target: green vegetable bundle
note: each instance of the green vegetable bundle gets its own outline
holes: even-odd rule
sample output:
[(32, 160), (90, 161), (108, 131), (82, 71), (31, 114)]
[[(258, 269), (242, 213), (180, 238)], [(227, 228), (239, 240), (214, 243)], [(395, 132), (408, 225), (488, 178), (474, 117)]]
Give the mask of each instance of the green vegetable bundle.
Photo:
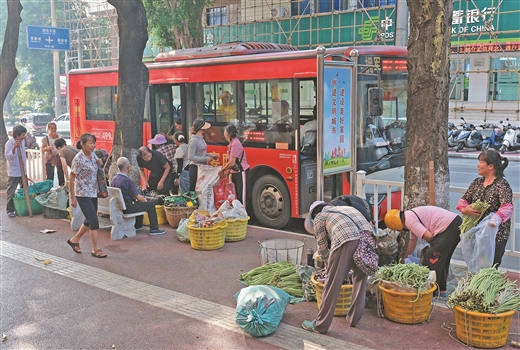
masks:
[(254, 269), (246, 273), (240, 274), (238, 279), (249, 286), (258, 285), (269, 285), (280, 288), (290, 295), (297, 297), (303, 297), (303, 292), (302, 281), (296, 271), (296, 265), (286, 261), (287, 262), (269, 263)]
[(490, 268), (484, 268), (474, 275), (468, 272), (466, 277), (459, 281), (455, 291), (449, 296), (447, 304), (452, 307), (458, 306), (466, 310), (471, 311), (489, 314), (496, 314), (514, 310), (520, 308), (520, 289), (515, 282), (509, 281), (505, 272), (501, 272), (492, 267)]
[(374, 282), (386, 281), (400, 283), (403, 287), (412, 288), (418, 288), (418, 296), (425, 290), (429, 290), (429, 281), (428, 279), (430, 271), (427, 267), (412, 263), (413, 264), (397, 264), (379, 267), (379, 268), (374, 277)]
[(463, 221), (462, 223), (459, 227), (461, 234), (465, 233), (466, 232), (478, 224), (483, 214), (487, 211), (490, 206), (490, 204), (486, 202), (480, 201), (480, 199), (477, 200), (477, 201), (472, 204), (471, 203), (471, 208), (475, 210), (479, 210), (481, 211), (481, 215), (477, 217), (472, 216), (465, 214), (462, 215)]

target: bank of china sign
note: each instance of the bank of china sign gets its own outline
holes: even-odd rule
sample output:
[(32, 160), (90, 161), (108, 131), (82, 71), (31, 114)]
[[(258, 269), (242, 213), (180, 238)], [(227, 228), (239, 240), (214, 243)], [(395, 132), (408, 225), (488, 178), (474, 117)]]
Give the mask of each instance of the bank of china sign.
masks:
[(482, 9), (477, 8), (464, 10), (453, 10), (452, 29), (452, 35), (468, 33), (475, 33), (495, 31), (492, 21), (497, 14), (495, 13), (496, 7), (486, 7)]

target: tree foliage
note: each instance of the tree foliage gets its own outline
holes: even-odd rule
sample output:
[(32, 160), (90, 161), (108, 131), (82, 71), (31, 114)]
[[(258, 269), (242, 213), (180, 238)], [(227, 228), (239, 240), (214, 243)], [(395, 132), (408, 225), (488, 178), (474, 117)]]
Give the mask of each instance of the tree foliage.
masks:
[(154, 46), (163, 47), (170, 47), (174, 49), (200, 47), (204, 45), (204, 36), (202, 24), (202, 19), (204, 8), (213, 2), (210, 0), (144, 0), (144, 4), (147, 12), (148, 20), (148, 29)]
[[(41, 106), (42, 110), (49, 106), (51, 106), (54, 98), (54, 85), (52, 52), (47, 50), (36, 50), (27, 48), (27, 42), (26, 25), (51, 26), (51, 16), (50, 1), (23, 1), (24, 7), (23, 24), (17, 34), (19, 44), (16, 57), (16, 64), (21, 73), (17, 78), (18, 82), (12, 91), (14, 95), (11, 101), (12, 106), (4, 108), (14, 110), (19, 109), (22, 105)], [(21, 101), (15, 97), (17, 89), (21, 88), (22, 86), (30, 92), (27, 96), (28, 100)], [(7, 17), (5, 14), (7, 10), (4, 6), (0, 6), (0, 15), (2, 27), (6, 25), (5, 21)], [(28, 77), (32, 82), (28, 85), (23, 84)], [(1, 36), (0, 40), (5, 40)]]
[[(16, 54), (18, 46), (18, 37), (21, 19), (21, 12), (23, 8), (19, 0), (7, 0), (7, 5), (8, 15), (0, 59), (0, 99), (2, 106), (12, 85), (18, 74), (15, 64)], [(5, 150), (5, 144), (8, 139), (7, 131), (3, 122), (0, 128), (0, 150), (3, 157)], [(0, 169), (0, 185), (2, 188), (6, 188), (7, 180), (7, 170), (5, 164)]]
[[(146, 93), (149, 79), (148, 70), (142, 61), (144, 50), (148, 39), (146, 14), (142, 0), (107, 0), (117, 11), (120, 42), (119, 43), (119, 65), (117, 105), (115, 131), (112, 155), (114, 159), (124, 156), (128, 158), (133, 166), (131, 176), (136, 183), (139, 177), (136, 158), (138, 149), (142, 144), (143, 125)], [(114, 167), (110, 173), (115, 173), (115, 162), (113, 162)]]
[(405, 162), (405, 190), (404, 207), (409, 208), (430, 203), (429, 187), (429, 161), (434, 161), (435, 195), (435, 204), (448, 209), (449, 201), (449, 174), (447, 148), (447, 129), (449, 109), (449, 67), (450, 39), (453, 5), (453, 0), (407, 0), (410, 14), (410, 32), (408, 44), (408, 81), (407, 120)]

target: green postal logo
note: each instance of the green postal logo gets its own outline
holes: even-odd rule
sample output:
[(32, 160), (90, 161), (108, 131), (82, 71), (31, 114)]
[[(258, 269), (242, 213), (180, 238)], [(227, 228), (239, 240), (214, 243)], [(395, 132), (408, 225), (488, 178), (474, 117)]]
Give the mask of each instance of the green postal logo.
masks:
[(358, 32), (361, 36), (362, 40), (368, 41), (374, 39), (374, 36), (377, 32), (377, 23), (379, 23), (379, 16), (372, 16), (364, 22), (361, 28), (359, 28)]

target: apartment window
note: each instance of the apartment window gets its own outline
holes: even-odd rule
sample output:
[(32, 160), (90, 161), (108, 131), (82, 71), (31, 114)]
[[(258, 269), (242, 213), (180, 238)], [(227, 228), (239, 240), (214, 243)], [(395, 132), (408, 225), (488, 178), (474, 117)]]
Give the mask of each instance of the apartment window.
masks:
[(213, 26), (222, 25), (227, 23), (226, 18), (226, 7), (214, 7), (216, 8), (211, 8), (207, 9), (207, 25), (209, 26)]

